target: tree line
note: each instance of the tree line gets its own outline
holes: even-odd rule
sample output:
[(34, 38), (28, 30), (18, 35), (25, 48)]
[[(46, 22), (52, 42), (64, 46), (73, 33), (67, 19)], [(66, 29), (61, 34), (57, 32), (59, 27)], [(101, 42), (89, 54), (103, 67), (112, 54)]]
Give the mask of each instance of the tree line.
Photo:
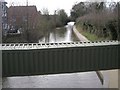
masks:
[[(37, 31), (35, 32), (36, 31), (31, 31), (31, 33), (31, 34), (33, 37), (31, 42), (38, 41), (40, 38), (40, 34), (45, 37), (45, 42), (49, 42), (49, 38), (50, 32), (54, 32), (57, 27), (62, 27), (66, 25), (69, 20), (68, 16), (64, 9), (56, 10), (55, 11), (53, 15), (51, 15), (50, 16), (49, 11), (47, 8), (43, 8), (38, 17), (38, 20), (37, 25), (35, 30)], [(32, 32), (36, 33), (34, 35)]]
[(115, 40), (116, 40), (120, 38), (120, 2), (112, 2), (108, 3), (102, 2), (93, 2), (89, 3), (85, 2), (81, 2), (77, 4), (76, 4), (72, 7), (71, 14), (71, 20), (75, 21), (76, 22), (76, 26), (81, 27), (83, 30), (93, 34), (95, 34), (99, 37), (110, 37), (110, 39)]

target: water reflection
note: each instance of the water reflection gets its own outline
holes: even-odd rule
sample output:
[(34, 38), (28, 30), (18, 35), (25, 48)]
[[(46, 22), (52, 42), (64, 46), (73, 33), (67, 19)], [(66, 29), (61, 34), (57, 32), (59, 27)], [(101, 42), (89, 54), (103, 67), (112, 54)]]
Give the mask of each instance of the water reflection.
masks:
[(72, 41), (71, 39), (72, 35), (71, 37), (72, 33), (72, 29), (68, 27), (67, 28), (66, 37), (65, 38), (66, 42), (71, 42)]
[[(72, 27), (74, 27), (70, 25), (66, 25), (65, 27), (55, 29), (54, 31), (49, 34), (49, 41), (50, 43), (61, 42), (67, 42), (78, 41), (77, 37), (75, 36), (72, 30)], [(45, 42), (45, 37), (41, 39), (40, 38), (39, 43), (44, 42)]]

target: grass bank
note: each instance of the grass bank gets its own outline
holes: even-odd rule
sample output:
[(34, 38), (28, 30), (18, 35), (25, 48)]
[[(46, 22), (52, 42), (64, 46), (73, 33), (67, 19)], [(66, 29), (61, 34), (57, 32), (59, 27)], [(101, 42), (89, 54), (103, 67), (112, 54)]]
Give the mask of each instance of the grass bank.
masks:
[(89, 40), (92, 41), (97, 41), (110, 40), (110, 37), (104, 38), (106, 37), (98, 37), (98, 36), (87, 31), (83, 31), (81, 27), (82, 26), (76, 25), (76, 29)]

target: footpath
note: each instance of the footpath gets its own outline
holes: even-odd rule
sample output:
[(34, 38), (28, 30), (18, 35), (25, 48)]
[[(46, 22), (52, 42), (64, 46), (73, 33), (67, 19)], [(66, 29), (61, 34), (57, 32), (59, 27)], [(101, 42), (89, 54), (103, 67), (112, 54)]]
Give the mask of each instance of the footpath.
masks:
[(73, 31), (77, 37), (80, 41), (84, 41), (89, 42), (89, 40), (84, 36), (80, 33), (79, 32), (76, 28), (77, 27), (73, 26)]

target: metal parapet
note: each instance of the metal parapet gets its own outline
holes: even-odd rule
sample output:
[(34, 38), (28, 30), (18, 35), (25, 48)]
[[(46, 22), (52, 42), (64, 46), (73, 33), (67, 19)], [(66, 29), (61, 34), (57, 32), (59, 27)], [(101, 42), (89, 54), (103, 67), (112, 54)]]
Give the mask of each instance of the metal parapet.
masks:
[(78, 72), (95, 71), (104, 70), (117, 69), (119, 68), (118, 61), (118, 49), (120, 49), (119, 42), (117, 41), (101, 41), (99, 42), (82, 42), (62, 43), (54, 43), (40, 44), (36, 43), (32, 44), (33, 43), (27, 44), (3, 44), (2, 47), (2, 53), (3, 73), (3, 77), (16, 76), (42, 75), (47, 74), (51, 74), (70, 73)]
[(119, 43), (119, 41), (97, 41), (95, 42), (73, 42), (59, 43), (14, 43), (2, 44), (2, 50), (22, 50), (37, 49), (42, 49), (57, 48), (62, 48), (77, 47), (84, 47), (88, 46), (86, 47), (91, 46), (98, 46), (113, 45), (118, 45)]

